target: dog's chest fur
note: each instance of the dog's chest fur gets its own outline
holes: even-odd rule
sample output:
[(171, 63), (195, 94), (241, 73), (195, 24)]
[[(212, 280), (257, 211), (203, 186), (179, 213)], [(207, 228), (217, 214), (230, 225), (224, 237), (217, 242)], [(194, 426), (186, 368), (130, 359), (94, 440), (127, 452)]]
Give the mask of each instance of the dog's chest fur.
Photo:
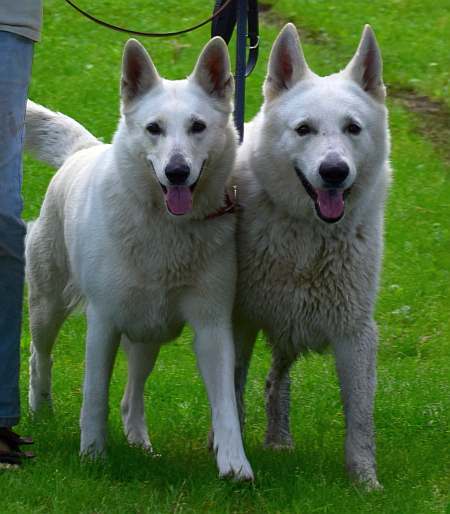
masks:
[(377, 227), (366, 228), (361, 225), (342, 227), (321, 227), (316, 220), (302, 221), (287, 217), (271, 209), (261, 209), (260, 203), (257, 208), (251, 204), (241, 214), (238, 235), (238, 260), (239, 270), (237, 312), (240, 316), (266, 331), (271, 341), (277, 344), (289, 345), (297, 352), (306, 349), (320, 350), (327, 345), (332, 337), (356, 326), (371, 315), (375, 293), (381, 247)]
[(107, 232), (101, 247), (103, 255), (92, 256), (97, 260), (103, 259), (101, 265), (96, 264), (84, 279), (84, 289), (88, 288), (86, 296), (98, 298), (107, 294), (108, 302), (100, 302), (107, 307), (118, 329), (134, 341), (150, 341), (162, 343), (174, 339), (180, 333), (185, 321), (182, 305), (188, 297), (195, 297), (197, 289), (201, 289), (202, 280), (212, 259), (220, 259), (222, 246), (234, 245), (234, 220), (229, 216), (214, 220), (194, 221), (180, 223), (167, 221), (167, 214), (159, 215), (149, 220), (136, 220), (130, 211), (125, 217), (115, 212), (114, 218), (94, 232), (96, 238), (103, 231)]

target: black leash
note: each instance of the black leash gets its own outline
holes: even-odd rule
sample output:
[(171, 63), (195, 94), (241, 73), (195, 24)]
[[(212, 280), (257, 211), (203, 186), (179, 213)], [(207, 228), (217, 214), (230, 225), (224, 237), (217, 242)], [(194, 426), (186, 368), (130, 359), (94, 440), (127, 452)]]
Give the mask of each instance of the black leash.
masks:
[(66, 0), (64, 1), (86, 18), (104, 27), (117, 31), (139, 36), (148, 37), (169, 37), (184, 34), (196, 30), (212, 21), (224, 11), (234, 0), (225, 0), (222, 6), (209, 17), (193, 26), (181, 30), (169, 32), (144, 32), (126, 28), (121, 26), (112, 24), (94, 16), (81, 8), (71, 0)]
[[(236, 0), (229, 3), (222, 0), (216, 0), (214, 11), (214, 17), (212, 21), (211, 36), (220, 35), (228, 45), (230, 41), (236, 24)], [(249, 43), (248, 47), (249, 51), (246, 67), (245, 76), (248, 77), (253, 70), (257, 62), (258, 57), (259, 41), (258, 0), (247, 0), (248, 7), (247, 12), (248, 29), (246, 33)]]
[[(216, 0), (214, 11), (215, 16), (212, 21), (211, 37), (221, 36), (228, 45), (236, 26), (236, 48), (235, 91), (235, 109), (234, 116), (235, 124), (242, 143), (244, 130), (245, 98), (245, 78), (249, 76), (257, 63), (259, 47), (259, 37), (258, 4), (257, 0), (233, 0), (230, 3), (224, 0)], [(249, 40), (248, 51), (248, 58), (247, 55), (247, 39)]]
[[(144, 37), (170, 37), (188, 33), (212, 22), (211, 36), (221, 36), (228, 44), (236, 27), (235, 107), (234, 120), (242, 143), (244, 128), (245, 98), (245, 80), (253, 70), (258, 60), (259, 43), (258, 0), (216, 0), (212, 16), (188, 28), (170, 32), (148, 32), (138, 31), (110, 23), (98, 18), (82, 9), (71, 0), (64, 1), (79, 13), (90, 20), (102, 26), (116, 31)], [(247, 58), (247, 38), (249, 42)]]

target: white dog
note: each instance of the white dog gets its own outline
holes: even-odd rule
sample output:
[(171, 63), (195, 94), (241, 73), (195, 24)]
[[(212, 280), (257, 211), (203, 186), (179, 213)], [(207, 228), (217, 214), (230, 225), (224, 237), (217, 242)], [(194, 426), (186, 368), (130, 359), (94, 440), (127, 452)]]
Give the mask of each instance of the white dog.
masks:
[(211, 405), (217, 463), (221, 476), (232, 475), (239, 479), (251, 479), (253, 475), (243, 449), (234, 390), (234, 353), (231, 322), (235, 287), (235, 216), (228, 214), (225, 187), (234, 163), (236, 147), (236, 134), (231, 120), (233, 83), (226, 44), (219, 38), (214, 38), (205, 47), (192, 74), (187, 80), (168, 81), (161, 78), (143, 47), (132, 39), (125, 46), (121, 89), (122, 116), (111, 146), (102, 144), (70, 118), (29, 102), (27, 113), (27, 147), (40, 158), (60, 168), (50, 184), (39, 218), (31, 227), (26, 248), (30, 297), (30, 319), (32, 338), (29, 401), (33, 412), (51, 398), (51, 350), (63, 321), (80, 300), (85, 301), (88, 325), (84, 392), (81, 416), (81, 453), (94, 456), (104, 452), (106, 435), (109, 381), (117, 348), (121, 339), (129, 358), (129, 379), (122, 405), (123, 422), (129, 442), (151, 448), (145, 423), (142, 393), (145, 379), (153, 367), (161, 344), (177, 338), (186, 322), (195, 330), (195, 349)]
[(292, 443), (289, 426), (289, 371), (292, 364), (300, 355), (310, 351), (320, 351), (330, 344), (335, 356), (346, 417), (346, 461), (348, 469), (355, 478), (373, 488), (379, 486), (376, 475), (374, 432), (372, 414), (376, 380), (377, 331), (373, 316), (383, 245), (383, 209), (390, 176), (389, 162), (389, 137), (380, 53), (372, 29), (366, 25), (356, 54), (343, 71), (326, 77), (319, 77), (310, 70), (304, 58), (295, 27), (291, 23), (282, 30), (272, 49), (264, 89), (265, 101), (260, 112), (247, 128), (244, 142), (238, 153), (236, 179), (241, 208), (238, 225), (238, 288), (235, 312), (237, 360), (236, 381), (238, 404), (243, 418), (243, 394), (249, 362), (257, 332), (263, 329), (273, 350), (273, 363), (266, 385), (268, 424), (266, 444), (273, 447), (290, 447)]

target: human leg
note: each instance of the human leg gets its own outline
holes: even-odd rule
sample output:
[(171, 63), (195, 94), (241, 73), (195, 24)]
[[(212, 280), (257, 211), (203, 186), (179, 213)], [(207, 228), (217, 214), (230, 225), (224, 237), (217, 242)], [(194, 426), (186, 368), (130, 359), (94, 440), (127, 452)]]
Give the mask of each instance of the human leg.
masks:
[(19, 357), (24, 271), (24, 243), (25, 227), (20, 217), (22, 209), (21, 189), (22, 173), (22, 148), (25, 110), (33, 49), (32, 41), (14, 34), (0, 31), (0, 117), (1, 121), (0, 126), (0, 427), (11, 427), (18, 423), (20, 415), (19, 394)]

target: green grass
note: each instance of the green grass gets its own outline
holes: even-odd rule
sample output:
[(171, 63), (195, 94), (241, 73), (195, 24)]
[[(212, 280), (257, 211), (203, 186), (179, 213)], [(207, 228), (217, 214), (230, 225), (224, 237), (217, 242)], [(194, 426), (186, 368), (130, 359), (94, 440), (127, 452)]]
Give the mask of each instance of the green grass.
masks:
[[(177, 341), (163, 348), (145, 394), (152, 442), (161, 456), (154, 459), (126, 445), (119, 417), (119, 403), (126, 376), (124, 357), (120, 354), (112, 381), (109, 451), (107, 462), (89, 465), (79, 461), (78, 450), (85, 325), (83, 317), (75, 316), (65, 324), (54, 353), (54, 417), (42, 416), (33, 421), (27, 414), (26, 400), (29, 335), (26, 318), (24, 323), (22, 380), (24, 416), (19, 430), (35, 436), (37, 459), (19, 471), (0, 473), (1, 513), (93, 513), (198, 512), (369, 513), (421, 514), (450, 512), (450, 170), (445, 165), (443, 149), (437, 147), (430, 122), (391, 100), (392, 161), (395, 172), (387, 213), (385, 260), (377, 313), (380, 328), (379, 381), (376, 409), (379, 476), (385, 491), (366, 494), (348, 482), (343, 467), (343, 417), (332, 357), (313, 356), (298, 363), (293, 373), (292, 424), (296, 450), (282, 455), (261, 448), (265, 425), (263, 386), (271, 355), (261, 340), (252, 363), (247, 396), (248, 414), (245, 443), (257, 479), (254, 484), (237, 484), (218, 480), (214, 461), (205, 448), (209, 414), (205, 393), (196, 368), (189, 329)], [(355, 49), (364, 22), (373, 24), (383, 50), (386, 81), (391, 90), (410, 89), (448, 105), (450, 56), (448, 50), (449, 15), (444, 2), (423, 1), (363, 2), (344, 0), (340, 2), (279, 0), (264, 17), (260, 63), (247, 84), (247, 117), (257, 112), (268, 52), (275, 35), (287, 18), (298, 23), (310, 65), (321, 74), (343, 68)], [(111, 138), (118, 116), (118, 84), (121, 52), (126, 36), (107, 31), (83, 19), (58, 0), (46, 0), (44, 39), (36, 48), (31, 98), (73, 116), (107, 141)], [(209, 14), (210, 2), (125, 0), (80, 0), (80, 4), (111, 20), (143, 30), (163, 30), (182, 27)], [(179, 39), (144, 41), (161, 73), (169, 78), (183, 77), (191, 71), (201, 46), (208, 39), (209, 27)], [(27, 220), (37, 216), (52, 170), (26, 158), (24, 188)]]
[[(385, 66), (385, 82), (389, 85), (399, 86), (416, 89), (420, 93), (444, 100), (449, 106), (449, 65), (448, 34), (450, 30), (449, 1), (445, 0), (437, 2), (426, 0), (393, 0), (392, 2), (343, 0), (336, 2), (321, 0), (306, 0), (299, 3), (294, 0), (270, 0), (277, 12), (295, 22), (307, 41), (325, 42), (318, 63), (328, 72), (335, 70), (336, 61), (330, 58), (330, 46), (335, 50), (337, 55), (351, 56), (358, 41), (362, 27), (366, 23), (370, 23), (376, 32), (378, 41), (382, 47)], [(308, 29), (302, 32), (302, 26)]]

